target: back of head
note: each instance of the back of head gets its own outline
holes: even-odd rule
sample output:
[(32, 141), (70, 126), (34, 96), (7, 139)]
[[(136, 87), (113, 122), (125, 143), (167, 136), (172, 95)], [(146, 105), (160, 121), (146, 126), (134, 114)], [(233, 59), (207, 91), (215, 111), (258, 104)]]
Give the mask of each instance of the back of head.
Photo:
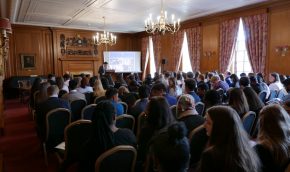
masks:
[(81, 87), (84, 88), (89, 85), (89, 79), (87, 77), (83, 77), (81, 81)]
[(77, 88), (77, 84), (78, 84), (76, 80), (72, 79), (74, 80), (70, 80), (69, 83), (69, 89), (72, 90), (76, 89)]
[(274, 72), (270, 74), (274, 79), (273, 83), (274, 82), (280, 82), (280, 78), (278, 73)]
[(278, 164), (282, 163), (288, 160), (290, 157), (289, 153), (290, 149), (290, 118), (288, 113), (279, 105), (275, 104), (271, 104), (264, 107), (261, 111), (259, 115), (260, 124), (260, 128), (258, 136), (258, 139), (260, 143), (270, 150), (273, 155), (275, 162)]
[(52, 85), (47, 88), (47, 92), (48, 96), (57, 95), (58, 95), (59, 91), (59, 89), (57, 85)]
[(148, 97), (150, 93), (150, 89), (149, 86), (145, 85), (141, 85), (143, 86), (140, 86), (138, 90), (139, 96), (141, 99), (146, 98)]
[[(194, 110), (196, 114), (198, 114), (195, 110), (195, 103), (194, 99), (191, 95), (187, 94), (184, 94), (180, 96), (177, 102), (177, 106), (178, 112), (184, 112), (185, 111), (190, 110)], [(178, 117), (179, 113), (177, 115)]]
[(98, 103), (93, 114), (92, 118), (92, 122), (93, 128), (94, 138), (97, 143), (98, 148), (102, 149), (100, 150), (105, 150), (113, 146), (113, 133), (110, 128), (110, 126), (114, 124), (115, 114), (116, 114), (114, 105), (109, 101), (100, 101), (102, 102)]
[(247, 87), (249, 86), (250, 82), (249, 78), (246, 76), (242, 77), (241, 77), (239, 81), (240, 86)]
[(190, 91), (195, 91), (196, 89), (196, 83), (194, 79), (187, 79), (183, 82), (185, 82), (185, 88), (186, 88)]
[(160, 97), (161, 95), (166, 93), (166, 87), (163, 83), (159, 82), (155, 84), (154, 84), (151, 89), (151, 96), (153, 93), (153, 96), (156, 96), (157, 93)]
[(63, 77), (56, 77), (56, 84), (60, 90), (61, 89), (62, 89), (64, 85), (64, 81)]
[(217, 106), (210, 108), (207, 112), (207, 117), (209, 116), (212, 121), (212, 129), (210, 135), (209, 142), (210, 146), (208, 150), (209, 151), (219, 152), (223, 152), (223, 156), (226, 157), (224, 164), (224, 169), (227, 169), (228, 171), (232, 171), (235, 169), (241, 169), (241, 171), (253, 171), (257, 172), (259, 168), (259, 161), (255, 151), (251, 148), (247, 134), (244, 129), (240, 119), (236, 111), (228, 106)]
[(251, 111), (255, 111), (261, 109), (264, 105), (264, 104), (258, 96), (256, 92), (250, 87), (245, 87), (243, 90), (244, 93), (246, 97), (249, 107)]
[(257, 80), (256, 76), (251, 76), (249, 77), (251, 84), (257, 84), (258, 83)]
[(231, 80), (235, 83), (239, 81), (239, 79), (237, 75), (235, 74), (231, 74), (230, 79), (231, 77)]
[(192, 72), (187, 72), (186, 74), (186, 78), (194, 78), (194, 73)]
[(216, 83), (216, 82), (220, 81), (220, 77), (217, 75), (213, 75), (210, 80), (212, 83)]
[(243, 91), (239, 88), (233, 88), (229, 93), (229, 105), (235, 109), (239, 115), (245, 114), (245, 113), (249, 111), (249, 108), (247, 100)]
[(146, 112), (148, 115), (148, 125), (153, 128), (158, 129), (160, 129), (167, 126), (173, 122), (174, 121), (175, 121), (171, 111), (168, 103), (166, 99), (162, 96), (156, 96), (151, 98), (147, 106)]
[(65, 81), (70, 79), (70, 75), (66, 73), (66, 74), (63, 75), (64, 82)]
[(190, 149), (189, 145), (188, 140), (185, 135), (186, 135), (186, 128), (184, 124), (185, 123), (175, 123), (169, 127), (167, 133), (161, 135), (156, 139), (152, 145), (152, 149), (154, 158), (154, 163), (156, 167), (157, 165), (158, 171), (175, 172), (181, 172), (185, 171), (188, 167), (189, 160), (190, 156)]
[(206, 106), (209, 107), (216, 105), (221, 104), (221, 97), (219, 93), (215, 90), (210, 90), (206, 92), (204, 99)]
[(116, 95), (118, 94), (118, 90), (115, 88), (109, 88), (108, 90), (107, 88), (105, 95), (107, 99), (111, 99)]

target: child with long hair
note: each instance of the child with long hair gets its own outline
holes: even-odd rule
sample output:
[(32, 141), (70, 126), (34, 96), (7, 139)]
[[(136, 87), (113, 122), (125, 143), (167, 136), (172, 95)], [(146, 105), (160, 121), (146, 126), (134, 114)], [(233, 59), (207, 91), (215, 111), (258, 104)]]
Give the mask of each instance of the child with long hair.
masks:
[(258, 172), (260, 169), (260, 164), (259, 159), (255, 151), (251, 147), (249, 140), (241, 122), (239, 116), (235, 110), (229, 107), (225, 106), (216, 106), (208, 109), (206, 116), (206, 121), (203, 126), (206, 128), (207, 134), (209, 137), (209, 145), (207, 149), (203, 152), (200, 165), (200, 171), (205, 172), (211, 172), (215, 171), (222, 172)]

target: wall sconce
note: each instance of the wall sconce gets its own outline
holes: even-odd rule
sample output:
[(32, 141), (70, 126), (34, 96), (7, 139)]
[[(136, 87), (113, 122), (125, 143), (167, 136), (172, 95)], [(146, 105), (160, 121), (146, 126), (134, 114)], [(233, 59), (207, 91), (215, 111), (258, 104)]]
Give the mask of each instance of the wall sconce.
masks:
[(287, 45), (283, 46), (277, 46), (275, 49), (276, 52), (280, 54), (280, 56), (285, 56), (286, 54), (289, 50), (289, 46)]
[(202, 54), (206, 57), (210, 57), (214, 55), (215, 55), (215, 51), (206, 51)]

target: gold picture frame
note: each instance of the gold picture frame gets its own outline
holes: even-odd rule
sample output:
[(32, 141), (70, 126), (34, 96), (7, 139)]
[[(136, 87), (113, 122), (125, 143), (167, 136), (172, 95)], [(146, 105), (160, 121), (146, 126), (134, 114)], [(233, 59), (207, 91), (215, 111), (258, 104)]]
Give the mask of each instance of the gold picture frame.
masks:
[(22, 69), (28, 70), (35, 69), (36, 65), (36, 63), (35, 54), (20, 54), (21, 60), (21, 65)]

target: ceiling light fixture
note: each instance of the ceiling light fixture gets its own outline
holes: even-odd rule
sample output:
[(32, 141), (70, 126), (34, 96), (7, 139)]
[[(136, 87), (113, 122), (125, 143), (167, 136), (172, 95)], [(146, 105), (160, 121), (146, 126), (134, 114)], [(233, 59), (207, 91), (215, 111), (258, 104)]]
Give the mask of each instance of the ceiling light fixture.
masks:
[(152, 14), (149, 14), (149, 16), (145, 21), (145, 30), (146, 32), (151, 34), (160, 33), (164, 36), (165, 32), (169, 32), (172, 34), (176, 32), (180, 29), (180, 19), (176, 20), (174, 14), (172, 14), (171, 19), (171, 21), (168, 21), (167, 15), (167, 11), (164, 11), (163, 4), (163, 0), (161, 0), (161, 9), (160, 16), (157, 17), (157, 21), (154, 22), (152, 18)]
[(105, 30), (106, 23), (105, 22), (105, 17), (103, 17), (104, 21), (104, 29), (103, 33), (99, 34), (98, 31), (94, 37), (93, 35), (93, 44), (98, 45), (103, 44), (107, 45), (108, 44), (111, 46), (116, 44), (116, 39), (117, 37), (111, 33)]

